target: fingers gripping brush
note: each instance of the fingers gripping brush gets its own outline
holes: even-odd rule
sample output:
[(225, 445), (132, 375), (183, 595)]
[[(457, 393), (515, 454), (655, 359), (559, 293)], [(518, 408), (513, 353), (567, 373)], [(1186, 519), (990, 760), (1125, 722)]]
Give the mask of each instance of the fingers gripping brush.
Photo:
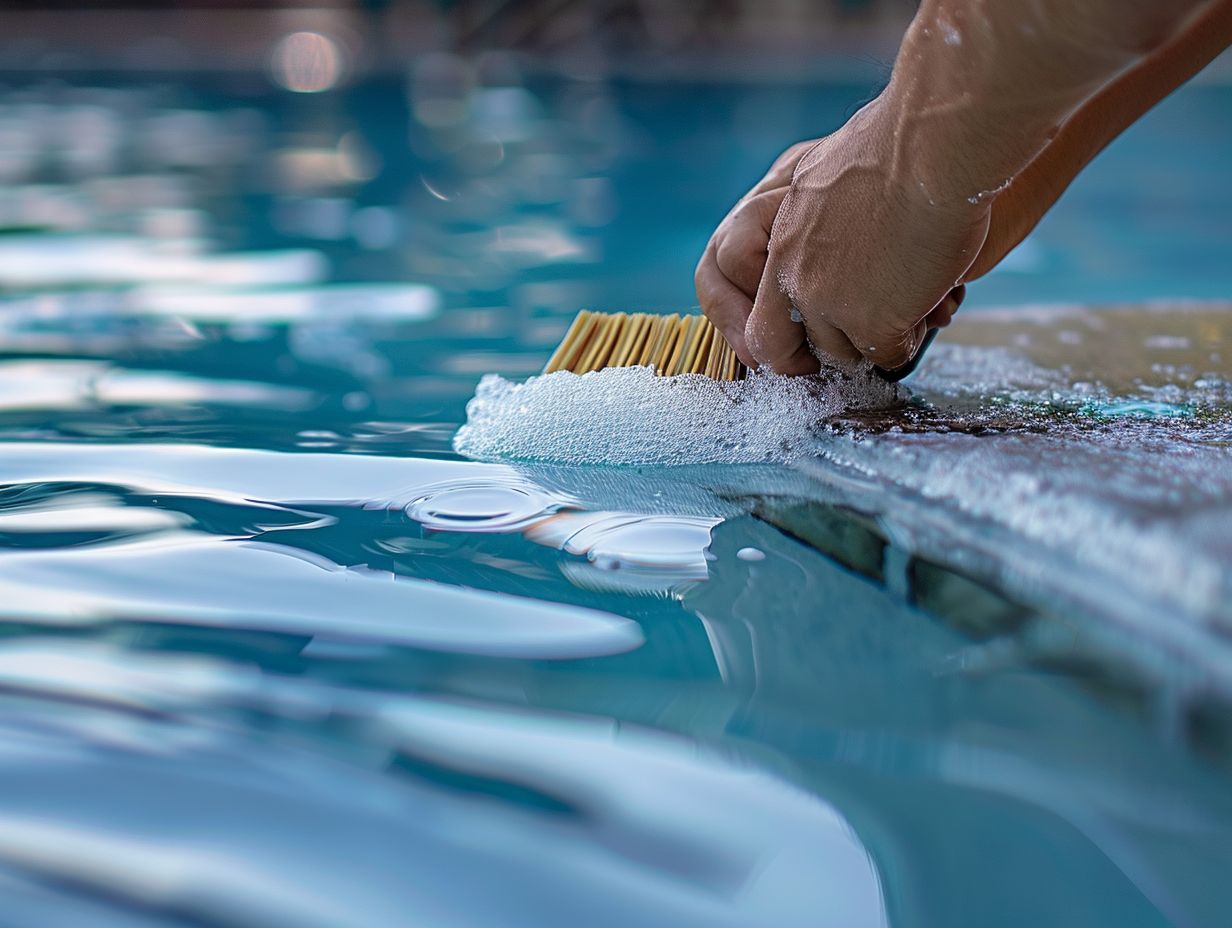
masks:
[[(1232, 34), (1232, 5), (1218, 3), (1199, 15), (1195, 23), (1099, 92), (1067, 121), (1047, 147), (1000, 196), (986, 243), (965, 277), (969, 281), (985, 274), (1025, 237), (1081, 170), (1120, 133), (1180, 84), (1195, 74), (1225, 49)], [(638, 315), (581, 313), (544, 371), (569, 370), (580, 373), (608, 366), (654, 364), (657, 374), (707, 373), (714, 350), (724, 359), (714, 365), (719, 379), (742, 379), (748, 370), (706, 321), (694, 316), (689, 337), (698, 343), (692, 366), (667, 368), (681, 332), (657, 320), (673, 320), (682, 327), (690, 317)], [(873, 368), (879, 376), (893, 384), (914, 372), (939, 330), (931, 327), (910, 362), (893, 369)], [(955, 309), (962, 301), (964, 287), (959, 285), (952, 293)], [(624, 341), (620, 337), (626, 325), (636, 329)], [(662, 364), (663, 341), (673, 342)], [(709, 334), (706, 350), (700, 348), (701, 336)], [(605, 319), (618, 319), (610, 333)]]
[[(672, 314), (664, 316), (644, 313), (623, 313), (607, 314), (583, 310), (578, 315), (544, 369), (544, 374), (564, 370), (579, 374), (611, 367), (651, 366), (658, 376), (675, 376), (683, 374), (701, 374), (717, 380), (743, 380), (749, 370), (736, 356), (734, 350), (705, 316)], [(914, 372), (939, 330), (935, 328), (928, 331), (914, 357), (904, 365), (890, 370), (877, 366), (873, 370), (887, 382), (896, 383)], [(961, 287), (955, 291), (957, 302), (961, 301)]]
[[(580, 312), (544, 368), (545, 375), (567, 371), (579, 376), (541, 376), (513, 382), (493, 373), (482, 378), (467, 408), (467, 421), (454, 436), (454, 449), (475, 460), (579, 464), (643, 464), (652, 465), (784, 463), (815, 450), (818, 424), (864, 409), (885, 409), (903, 400), (890, 379), (907, 375), (905, 370), (877, 372), (871, 364), (824, 366), (817, 377), (752, 376), (723, 336), (703, 315)], [(948, 321), (948, 310), (938, 313), (934, 322)]]

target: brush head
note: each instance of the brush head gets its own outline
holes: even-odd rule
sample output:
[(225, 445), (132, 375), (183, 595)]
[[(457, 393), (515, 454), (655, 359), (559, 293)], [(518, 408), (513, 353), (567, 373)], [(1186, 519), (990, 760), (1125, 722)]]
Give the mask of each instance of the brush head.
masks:
[[(705, 316), (697, 315), (630, 313), (607, 314), (583, 310), (578, 314), (562, 342), (544, 369), (544, 373), (566, 370), (578, 374), (610, 367), (650, 366), (659, 377), (698, 373), (718, 380), (743, 380), (749, 370), (736, 356), (734, 350)], [(939, 330), (929, 329), (916, 355), (903, 366), (892, 369), (874, 366), (873, 371), (886, 382), (896, 383), (915, 371)], [(961, 304), (965, 288), (961, 286), (954, 291), (957, 304)]]
[(747, 375), (748, 369), (736, 356), (734, 351), (704, 315), (661, 315), (643, 313), (625, 313), (607, 314), (582, 310), (575, 319), (560, 346), (545, 367), (544, 373), (566, 370), (579, 374), (610, 367), (650, 366), (659, 376), (675, 376), (683, 374), (700, 374), (719, 380), (740, 380)]

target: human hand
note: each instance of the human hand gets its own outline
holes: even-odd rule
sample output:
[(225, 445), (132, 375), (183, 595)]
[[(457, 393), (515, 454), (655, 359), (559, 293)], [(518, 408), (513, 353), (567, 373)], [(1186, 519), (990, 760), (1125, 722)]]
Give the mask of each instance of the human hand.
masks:
[(777, 158), (765, 176), (728, 213), (711, 237), (695, 270), (695, 286), (703, 311), (725, 337), (743, 363), (751, 367), (758, 366), (746, 343), (744, 333), (765, 267), (771, 230), (780, 206), (789, 189), (795, 169), (801, 158), (817, 141), (811, 140), (793, 145)]
[(971, 200), (903, 162), (909, 155), (896, 148), (896, 131), (889, 110), (875, 100), (832, 136), (792, 147), (777, 160), (769, 173), (723, 220), (707, 248), (695, 276), (701, 306), (747, 364), (767, 364), (779, 374), (814, 373), (820, 365), (814, 351), (843, 362), (865, 357), (888, 370), (910, 361), (929, 328), (947, 325), (961, 298), (961, 277), (974, 260), (988, 228), (990, 198)]
[[(963, 281), (984, 274), (1031, 228), (1077, 170), (1132, 119), (1226, 44), (1230, 0), (1173, 2), (1105, 0), (1075, 5), (1067, 0), (1044, 0), (1031, 4), (978, 4), (971, 0), (923, 0), (900, 49), (887, 90), (830, 137), (790, 148), (718, 227), (694, 275), (702, 308), (748, 365), (767, 364), (780, 373), (807, 373), (819, 368), (815, 353), (843, 361), (865, 357), (884, 369), (900, 368), (918, 351), (929, 328), (947, 324), (961, 297)], [(1106, 101), (1100, 91), (1119, 81), (1126, 89)], [(1013, 180), (1002, 205), (994, 205)], [(1082, 106), (1095, 102), (1085, 119)]]

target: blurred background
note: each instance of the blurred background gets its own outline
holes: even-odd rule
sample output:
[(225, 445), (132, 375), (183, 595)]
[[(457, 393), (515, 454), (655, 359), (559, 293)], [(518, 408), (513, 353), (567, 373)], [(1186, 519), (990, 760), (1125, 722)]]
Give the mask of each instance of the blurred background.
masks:
[[(518, 910), (533, 924), (704, 925), (882, 924), (911, 925), (1219, 925), (1226, 921), (1232, 793), (1186, 743), (1227, 761), (1232, 725), (1202, 694), (1214, 676), (1169, 659), (1200, 651), (1217, 667), (1227, 607), (1228, 390), (1221, 334), (1125, 330), (1149, 351), (1150, 379), (1114, 389), (1075, 380), (1086, 366), (1025, 361), (1005, 326), (983, 348), (941, 339), (936, 392), (990, 411), (992, 427), (897, 416), (892, 431), (843, 437), (864, 493), (931, 528), (889, 533), (853, 509), (821, 480), (788, 469), (498, 468), (458, 460), (450, 443), (483, 374), (536, 374), (579, 308), (681, 312), (696, 306), (692, 268), (714, 226), (786, 145), (832, 131), (881, 88), (914, 3), (801, 0), (445, 2), (72, 4), (45, 2), (0, 6), (0, 550), (0, 879), (5, 925), (400, 924), (408, 911), (456, 913), (431, 925), (507, 922)], [(1232, 297), (1232, 68), (1222, 59), (1104, 152), (1022, 247), (970, 291), (963, 313), (1006, 305)], [(1152, 638), (1032, 611), (950, 568), (963, 564), (1033, 593), (1156, 617)], [(585, 641), (563, 618), (576, 606), (608, 612), (629, 651), (537, 651), (517, 642)], [(1100, 318), (1054, 331), (1071, 355), (1114, 356)], [(900, 507), (918, 478), (937, 508)], [(866, 843), (838, 859), (826, 834)]]
[[(911, 0), (609, 0), (472, 0), (465, 2), (418, 0), (337, 0), (312, 4), (289, 2), (250, 2), (70, 3), (7, 3), (5, 68), (239, 72), (259, 70), (268, 62), (273, 45), (293, 31), (310, 30), (324, 36), (332, 50), (345, 56), (334, 79), (402, 71), (410, 56), (447, 48), (462, 54), (498, 48), (534, 56), (542, 66), (590, 78), (620, 73), (696, 75), (700, 71), (731, 77), (798, 73), (797, 67), (819, 64), (819, 53), (891, 55), (915, 5)], [(784, 62), (784, 53), (800, 57), (798, 62)]]
[[(144, 363), (156, 342), (183, 364), (228, 368), (252, 375), (268, 369), (272, 338), (286, 379), (305, 363), (334, 371), (374, 410), (436, 422), (458, 423), (478, 375), (489, 370), (520, 376), (538, 369), (576, 309), (682, 311), (696, 306), (692, 268), (714, 225), (785, 146), (835, 129), (882, 86), (914, 4), (908, 0), (800, 0), (441, 2), (400, 0), (301, 4), (218, 1), (210, 4), (6, 4), (0, 38), (0, 231), (0, 281), (7, 351), (71, 352)], [(1032, 237), (971, 292), (966, 312), (991, 305), (1226, 297), (1232, 290), (1228, 243), (1232, 198), (1224, 161), (1232, 142), (1232, 70), (1225, 56), (1100, 156)], [(186, 341), (170, 323), (153, 335), (150, 316), (212, 327), (215, 341)], [(260, 325), (291, 307), (319, 318), (274, 335)], [(390, 370), (417, 374), (412, 408), (394, 401)], [(414, 318), (416, 335), (382, 339), (380, 324)], [(300, 288), (271, 310), (270, 288)], [(117, 333), (118, 316), (148, 320)], [(228, 288), (225, 300), (202, 295), (200, 287)], [(225, 342), (225, 361), (207, 353)], [(306, 292), (323, 284), (353, 289)]]

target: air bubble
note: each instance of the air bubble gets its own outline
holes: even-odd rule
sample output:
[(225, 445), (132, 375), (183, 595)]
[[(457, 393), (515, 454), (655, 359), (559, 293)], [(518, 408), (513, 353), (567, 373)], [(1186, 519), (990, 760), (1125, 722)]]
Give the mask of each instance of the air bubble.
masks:
[(469, 532), (509, 532), (533, 523), (559, 509), (564, 504), (533, 485), (495, 482), (451, 481), (421, 490), (419, 496), (404, 508), (408, 516), (428, 528), (440, 531)]
[(858, 409), (883, 408), (899, 401), (897, 389), (876, 376), (870, 364), (862, 362), (844, 367), (827, 367), (823, 374), (809, 377), (789, 377), (754, 371), (743, 381), (718, 381), (695, 374), (665, 378), (644, 367), (612, 368), (580, 375), (562, 371), (514, 383), (492, 374), (484, 377), (467, 408), (468, 420), (455, 436), (454, 447), (461, 455), (480, 460), (545, 461), (574, 464), (642, 464), (753, 463), (790, 461), (813, 446), (814, 430), (832, 417)]
[(651, 516), (635, 518), (605, 526), (583, 538), (576, 536), (569, 541), (569, 548), (584, 542), (588, 557), (597, 563), (601, 561), (624, 568), (681, 569), (696, 568), (705, 571), (704, 553), (710, 542), (710, 532), (716, 520), (675, 516)]

